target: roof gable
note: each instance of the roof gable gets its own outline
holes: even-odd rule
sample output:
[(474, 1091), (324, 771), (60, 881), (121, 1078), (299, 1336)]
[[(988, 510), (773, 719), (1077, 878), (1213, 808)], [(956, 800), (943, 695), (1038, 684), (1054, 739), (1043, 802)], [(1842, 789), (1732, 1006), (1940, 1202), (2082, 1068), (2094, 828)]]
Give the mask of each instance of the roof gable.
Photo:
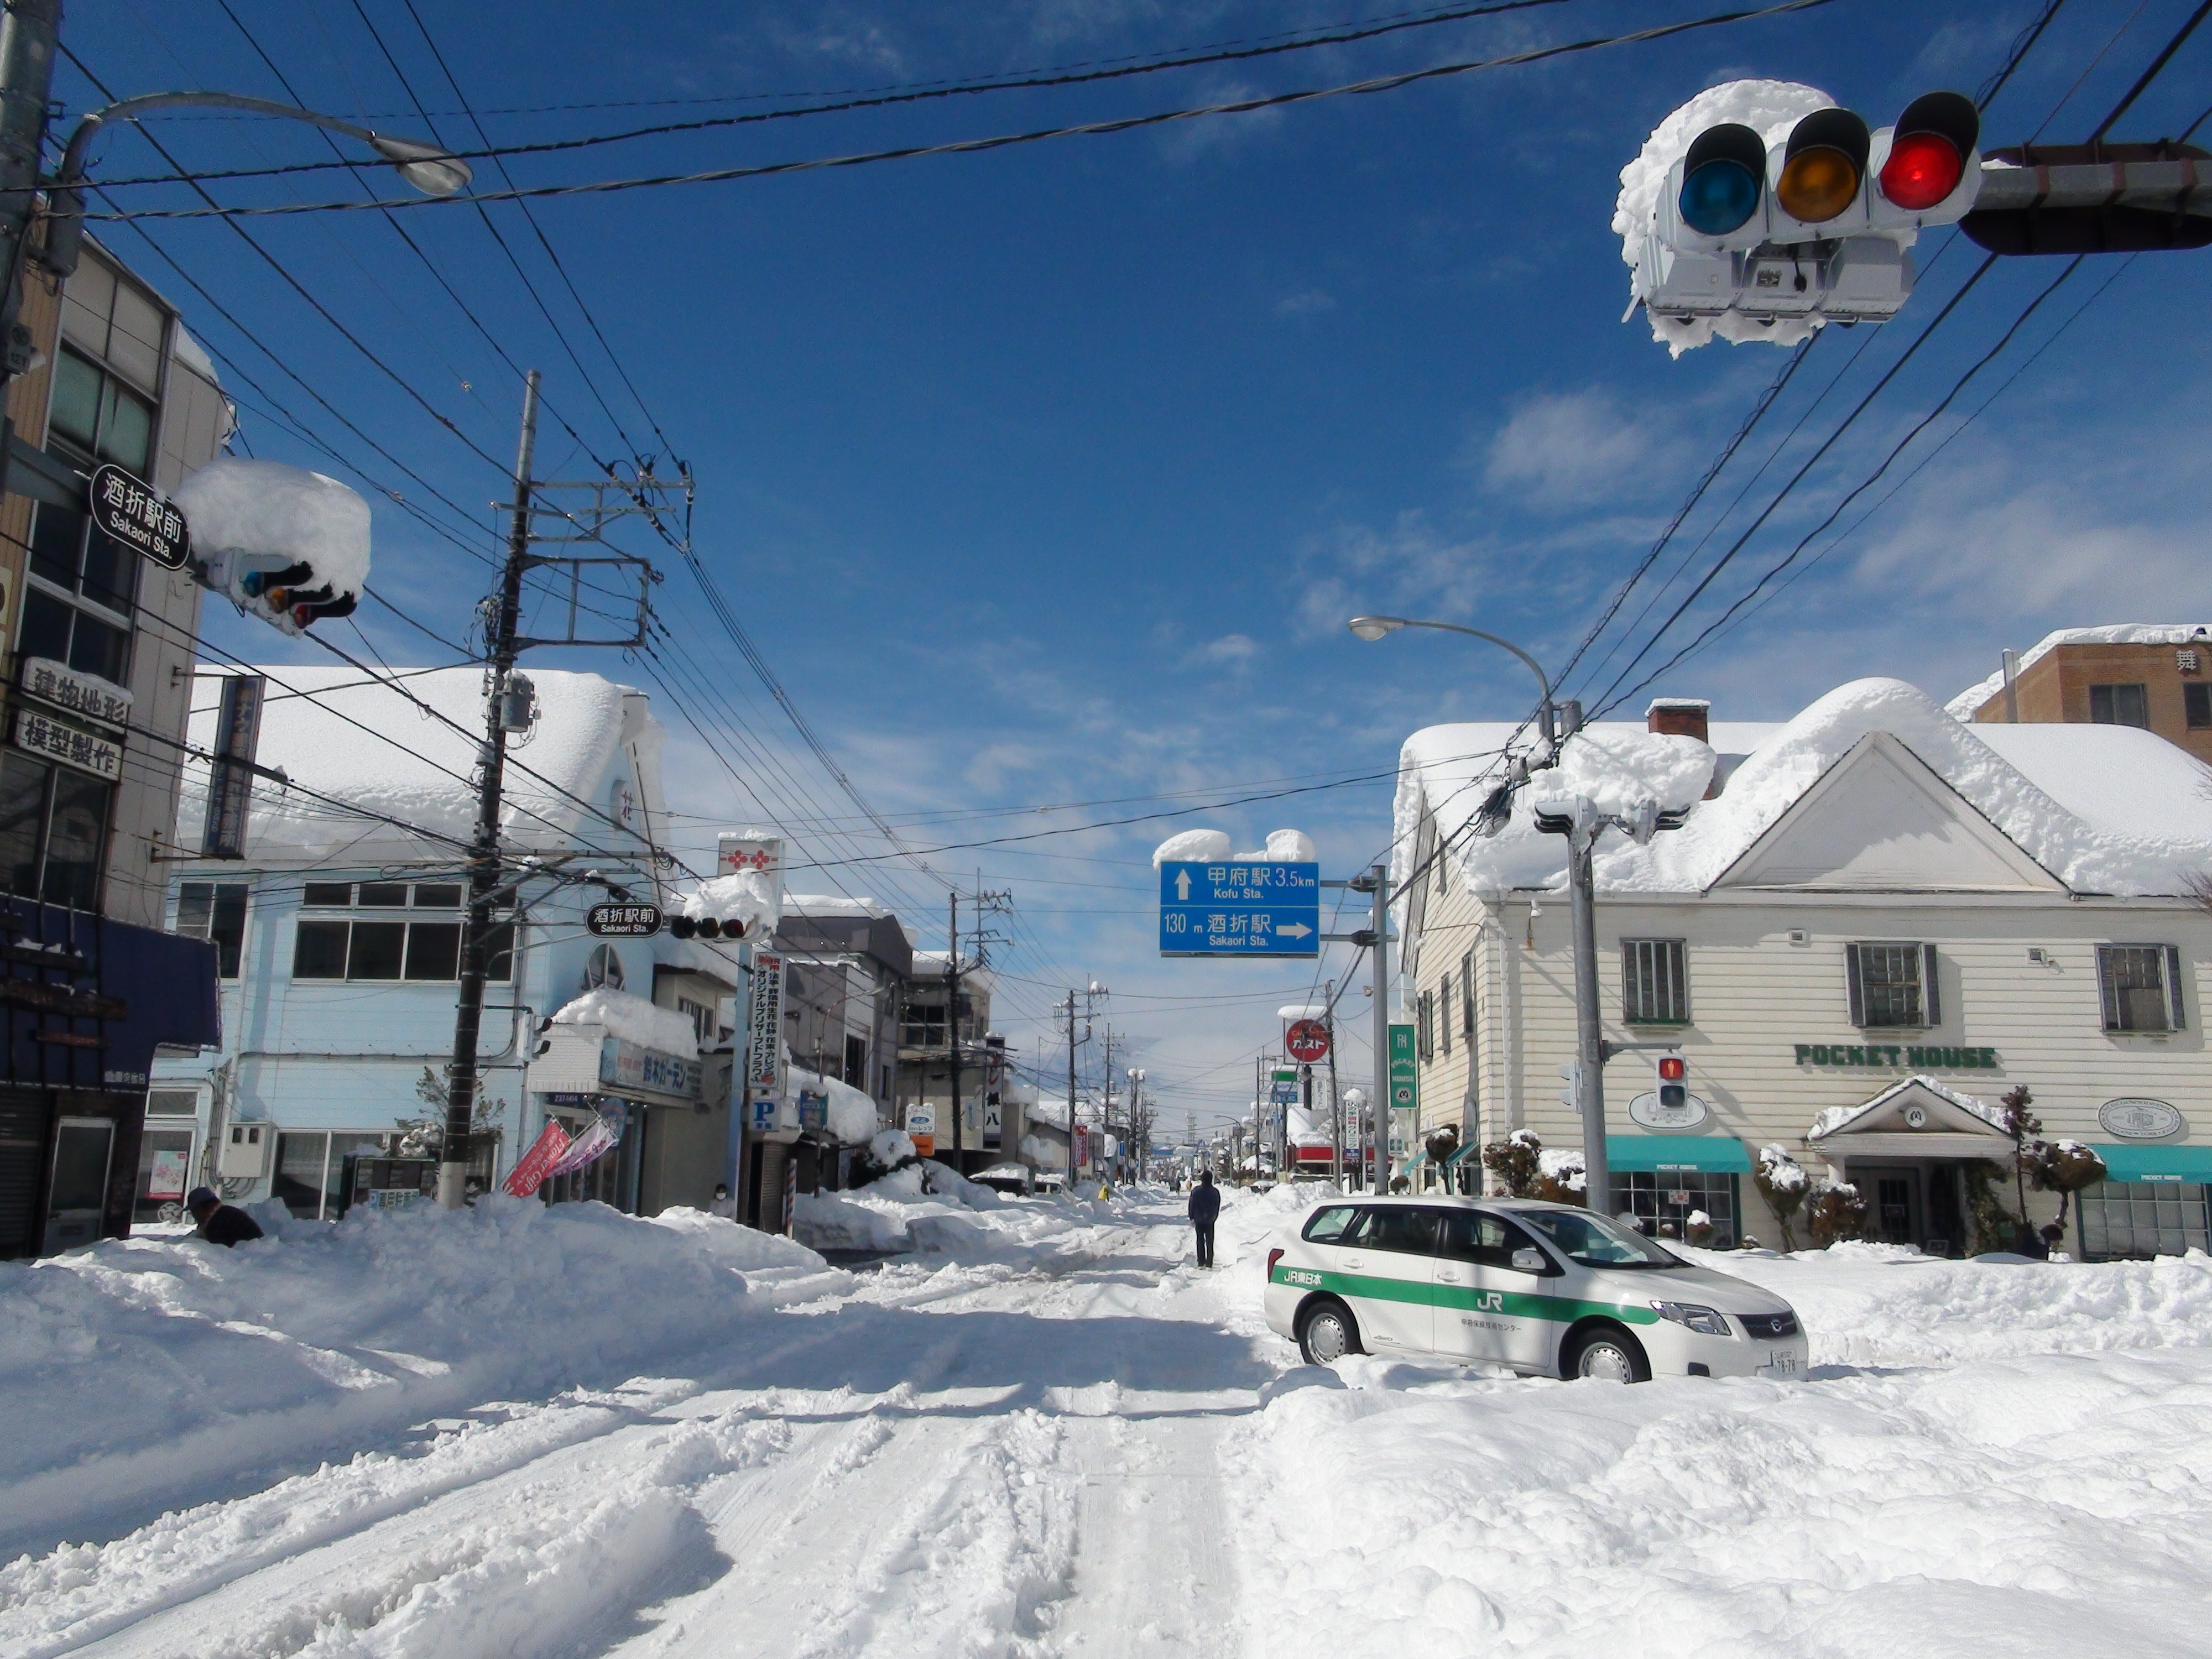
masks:
[(2063, 891), (2064, 884), (2031, 858), (1906, 747), (1886, 732), (1867, 734), (1825, 772), (1718, 878), (1716, 888), (1783, 888), (1834, 890)]

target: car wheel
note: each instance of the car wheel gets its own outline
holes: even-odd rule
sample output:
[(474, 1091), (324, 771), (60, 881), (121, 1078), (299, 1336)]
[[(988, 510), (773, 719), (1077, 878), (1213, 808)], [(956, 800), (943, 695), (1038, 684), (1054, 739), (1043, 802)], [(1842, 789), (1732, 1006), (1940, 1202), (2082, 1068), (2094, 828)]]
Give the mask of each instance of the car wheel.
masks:
[(1304, 1317), (1300, 1328), (1299, 1344), (1303, 1357), (1309, 1364), (1326, 1366), (1350, 1353), (1360, 1352), (1356, 1325), (1348, 1310), (1337, 1302), (1325, 1302), (1316, 1304)]
[(1625, 1330), (1601, 1325), (1577, 1336), (1565, 1357), (1562, 1370), (1568, 1379), (1584, 1378), (1624, 1383), (1648, 1382), (1651, 1375), (1649, 1361), (1640, 1344)]

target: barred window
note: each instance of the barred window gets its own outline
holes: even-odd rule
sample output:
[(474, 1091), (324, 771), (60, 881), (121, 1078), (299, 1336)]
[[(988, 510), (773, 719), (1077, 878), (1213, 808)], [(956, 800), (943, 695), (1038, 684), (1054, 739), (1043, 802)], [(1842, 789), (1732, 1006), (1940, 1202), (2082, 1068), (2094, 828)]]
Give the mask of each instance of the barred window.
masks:
[(1851, 1024), (1863, 1028), (1929, 1028), (1940, 1024), (1936, 950), (1933, 945), (1914, 942), (1857, 942), (1846, 945), (1847, 989)]
[(2185, 1029), (2179, 950), (2170, 945), (2110, 945), (2097, 947), (2104, 1029), (2109, 1031), (2165, 1031)]
[(1461, 965), (1461, 1023), (1462, 1033), (1472, 1046), (1475, 1035), (1475, 1006), (1474, 986), (1474, 953), (1471, 949), (1462, 956)]
[(1431, 993), (1421, 992), (1417, 998), (1417, 1014), (1419, 1058), (1424, 1064), (1434, 1059), (1433, 1027), (1434, 998)]
[(1685, 942), (1679, 939), (1622, 940), (1623, 971), (1623, 1019), (1632, 1024), (1681, 1024), (1688, 1023)]
[(1437, 996), (1437, 1023), (1441, 1051), (1445, 1059), (1450, 1057), (1452, 1042), (1452, 1024), (1451, 1013), (1453, 1000), (1451, 975), (1448, 973), (1443, 975)]

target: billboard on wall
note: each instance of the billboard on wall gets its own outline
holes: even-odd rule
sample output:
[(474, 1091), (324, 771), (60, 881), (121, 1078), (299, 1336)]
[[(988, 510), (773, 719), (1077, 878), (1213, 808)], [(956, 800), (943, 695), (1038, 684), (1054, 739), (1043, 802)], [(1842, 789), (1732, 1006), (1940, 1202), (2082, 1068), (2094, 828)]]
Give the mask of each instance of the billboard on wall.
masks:
[(784, 959), (779, 953), (756, 951), (752, 959), (750, 1008), (747, 1028), (745, 1085), (754, 1101), (781, 1100), (786, 1091), (783, 1033)]
[(785, 845), (781, 836), (748, 830), (720, 833), (717, 839), (716, 876), (750, 872), (766, 878), (780, 909), (784, 882)]

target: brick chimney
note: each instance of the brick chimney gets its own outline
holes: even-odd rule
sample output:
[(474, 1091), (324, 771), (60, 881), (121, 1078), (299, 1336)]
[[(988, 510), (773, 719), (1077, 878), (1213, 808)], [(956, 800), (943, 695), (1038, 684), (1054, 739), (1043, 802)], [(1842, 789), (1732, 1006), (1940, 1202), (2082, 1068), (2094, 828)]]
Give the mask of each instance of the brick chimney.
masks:
[(1646, 711), (1647, 729), (1650, 733), (1686, 736), (1709, 743), (1710, 702), (1705, 699), (1663, 697), (1652, 700)]

